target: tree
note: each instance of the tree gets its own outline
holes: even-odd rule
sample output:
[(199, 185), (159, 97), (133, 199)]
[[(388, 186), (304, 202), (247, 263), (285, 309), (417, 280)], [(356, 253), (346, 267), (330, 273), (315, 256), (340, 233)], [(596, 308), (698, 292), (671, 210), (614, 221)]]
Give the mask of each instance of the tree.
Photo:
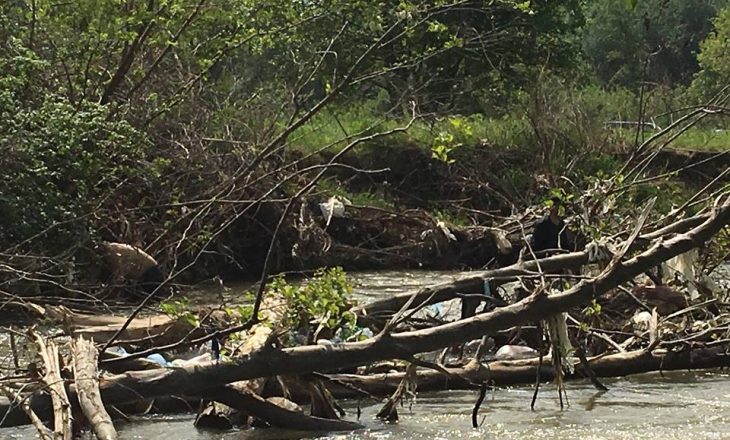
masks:
[[(236, 255), (260, 255), (265, 252), (240, 252), (240, 236), (271, 234), (262, 224), (272, 223), (281, 212), (281, 204), (259, 204), (272, 198), (286, 200), (311, 182), (312, 171), (287, 155), (291, 135), (330, 105), (372, 97), (376, 90), (388, 90), (385, 113), (410, 107), (412, 100), (422, 112), (459, 110), (474, 111), (480, 98), (496, 89), (518, 88), (530, 74), (524, 66), (545, 61), (554, 66), (567, 64), (571, 53), (564, 44), (581, 21), (579, 2), (457, 1), (363, 1), (321, 0), (312, 2), (207, 0), (62, 2), (17, 0), (0, 4), (0, 79), (4, 84), (0, 107), (5, 116), (0, 146), (12, 152), (0, 159), (8, 173), (2, 187), (4, 222), (0, 245), (15, 254), (59, 254), (67, 263), (77, 249), (101, 240), (122, 241), (141, 246), (158, 260), (179, 263), (234, 261)], [(256, 273), (257, 265), (235, 261), (235, 267)], [(73, 279), (66, 263), (53, 266)], [(227, 234), (232, 225), (244, 229)], [(218, 252), (202, 252), (214, 246)]]
[(701, 44), (699, 54), (697, 58), (701, 69), (694, 78), (692, 85), (692, 90), (697, 97), (708, 98), (714, 95), (727, 85), (727, 80), (730, 73), (730, 7), (725, 7), (713, 21), (714, 29)]
[(670, 86), (688, 83), (698, 68), (696, 57), (700, 42), (711, 30), (711, 19), (726, 1), (708, 0), (689, 2), (678, 0), (648, 0), (636, 2), (636, 8), (628, 9), (613, 1), (593, 1), (588, 8), (588, 21), (583, 33), (583, 46), (585, 54), (599, 78), (607, 85), (635, 86), (643, 81)]

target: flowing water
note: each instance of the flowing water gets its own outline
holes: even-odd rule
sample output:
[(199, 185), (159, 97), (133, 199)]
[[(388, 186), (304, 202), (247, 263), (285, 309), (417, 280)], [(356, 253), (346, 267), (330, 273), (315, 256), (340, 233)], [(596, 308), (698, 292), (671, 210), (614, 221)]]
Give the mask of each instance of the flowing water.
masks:
[[(361, 415), (359, 420), (367, 429), (355, 433), (331, 435), (293, 432), (275, 429), (254, 429), (246, 431), (216, 432), (196, 431), (192, 415), (135, 417), (130, 422), (116, 423), (121, 439), (230, 440), (256, 440), (310, 438), (354, 440), (359, 439), (524, 439), (685, 439), (691, 436), (692, 440), (717, 439), (730, 439), (730, 375), (720, 371), (707, 372), (676, 372), (663, 375), (656, 373), (604, 380), (610, 391), (602, 393), (597, 391), (586, 381), (572, 381), (567, 383), (569, 406), (560, 410), (555, 388), (551, 383), (543, 386), (534, 412), (529, 409), (532, 393), (532, 386), (502, 387), (490, 392), (482, 405), (479, 417), (481, 427), (474, 429), (471, 425), (471, 413), (477, 395), (472, 391), (450, 391), (419, 393), (414, 401), (399, 408), (400, 422), (393, 424), (385, 424), (374, 419), (381, 403), (370, 400), (360, 401)], [(453, 279), (458, 272), (381, 272), (356, 274), (356, 296), (363, 301)], [(33, 439), (36, 435), (32, 427), (0, 429), (0, 439)], [(357, 401), (342, 402), (351, 420), (357, 412)], [(233, 286), (225, 295), (232, 298), (241, 286)], [(446, 304), (445, 313), (458, 306)]]

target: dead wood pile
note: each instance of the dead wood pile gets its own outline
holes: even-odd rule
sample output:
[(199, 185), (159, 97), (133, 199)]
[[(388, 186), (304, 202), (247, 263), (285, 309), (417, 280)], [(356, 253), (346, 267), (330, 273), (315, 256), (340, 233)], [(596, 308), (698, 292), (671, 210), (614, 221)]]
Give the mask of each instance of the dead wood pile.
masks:
[[(177, 395), (190, 402), (208, 401), (197, 420), (238, 412), (237, 424), (244, 427), (259, 424), (305, 430), (350, 431), (362, 425), (342, 419), (335, 397), (391, 395), (387, 403), (394, 409), (398, 401), (415, 390), (463, 387), (483, 389), (485, 383), (500, 385), (558, 378), (601, 377), (657, 370), (724, 367), (729, 365), (730, 323), (727, 303), (715, 293), (703, 290), (695, 299), (686, 294), (687, 286), (674, 281), (656, 285), (648, 284), (646, 273), (664, 262), (701, 246), (730, 223), (730, 200), (722, 199), (707, 213), (641, 234), (642, 221), (612, 250), (612, 255), (593, 266), (593, 276), (579, 270), (591, 262), (591, 249), (479, 272), (454, 282), (360, 306), (348, 311), (370, 324), (377, 334), (361, 341), (341, 342), (322, 338), (311, 344), (291, 343), (290, 330), (282, 326), (282, 313), (276, 313), (275, 297), (267, 298), (254, 325), (239, 327), (242, 319), (225, 310), (215, 325), (210, 324), (215, 311), (200, 311), (198, 325), (176, 329), (181, 317), (140, 317), (130, 322), (125, 333), (115, 335), (122, 323), (115, 319), (80, 315), (61, 309), (37, 308), (64, 328), (67, 337), (76, 338), (70, 350), (58, 350), (57, 344), (33, 333), (43, 363), (3, 379), (3, 426), (32, 422), (42, 431), (42, 421), (52, 421), (54, 435), (67, 439), (72, 431), (72, 415), (81, 413), (99, 438), (115, 438), (110, 416), (119, 406)], [(419, 311), (429, 304), (483, 293), (485, 280), (496, 288), (508, 282), (534, 287), (524, 296), (500, 303), (486, 296), (482, 312), (424, 328), (412, 325)], [(547, 353), (540, 322), (565, 313), (574, 352), (565, 358), (575, 369), (541, 361)], [(531, 359), (506, 361), (492, 348), (513, 346), (520, 340), (538, 349)], [(193, 342), (212, 349), (187, 354), (173, 362), (155, 355), (186, 351)], [(104, 352), (98, 365), (88, 339), (126, 349)], [(313, 403), (308, 415), (290, 400), (303, 395)], [(549, 272), (570, 267), (580, 276), (565, 272), (553, 277)], [(317, 328), (308, 328), (309, 334), (320, 334)], [(394, 416), (389, 409), (384, 417)]]

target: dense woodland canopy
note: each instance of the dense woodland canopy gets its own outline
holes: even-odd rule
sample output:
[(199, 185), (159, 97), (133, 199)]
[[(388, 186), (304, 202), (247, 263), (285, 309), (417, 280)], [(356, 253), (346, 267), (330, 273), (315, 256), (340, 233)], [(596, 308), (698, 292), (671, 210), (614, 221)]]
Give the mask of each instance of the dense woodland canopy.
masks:
[[(82, 281), (92, 274), (95, 249), (102, 240), (129, 242), (144, 248), (171, 269), (195, 268), (180, 275), (207, 276), (226, 270), (241, 276), (258, 276), (273, 228), (289, 197), (319, 202), (334, 194), (377, 206), (425, 208), (454, 223), (483, 223), (473, 210), (496, 210), (505, 214), (540, 200), (547, 189), (561, 187), (560, 175), (578, 183), (615, 173), (621, 161), (615, 157), (640, 134), (609, 131), (604, 124), (610, 120), (649, 120), (664, 127), (680, 116), (681, 110), (707, 101), (724, 88), (730, 69), (727, 59), (730, 5), (721, 0), (559, 1), (390, 1), (104, 0), (100, 1), (10, 0), (0, 4), (0, 232), (0, 244), (11, 267)], [(402, 166), (426, 167), (439, 178), (398, 187), (393, 182)], [(724, 119), (716, 118), (698, 125), (685, 146), (703, 148), (710, 142), (702, 136), (726, 125)], [(293, 266), (289, 254), (299, 238), (284, 230), (278, 268)], [(482, 154), (512, 157), (505, 165), (485, 170)], [(323, 163), (333, 159), (342, 165), (313, 182)], [(390, 167), (393, 172), (358, 177), (357, 169)], [(357, 145), (340, 160), (335, 154), (354, 141)], [(457, 189), (448, 181), (466, 181)], [(638, 198), (656, 190), (649, 187)]]

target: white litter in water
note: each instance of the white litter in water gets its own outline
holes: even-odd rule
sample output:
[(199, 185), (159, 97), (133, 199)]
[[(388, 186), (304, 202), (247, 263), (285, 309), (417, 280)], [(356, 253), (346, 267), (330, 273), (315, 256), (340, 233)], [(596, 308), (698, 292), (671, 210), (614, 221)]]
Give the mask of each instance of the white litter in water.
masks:
[(505, 345), (500, 347), (495, 354), (496, 359), (501, 360), (507, 360), (520, 359), (533, 358), (539, 355), (538, 351), (526, 346), (510, 345)]

